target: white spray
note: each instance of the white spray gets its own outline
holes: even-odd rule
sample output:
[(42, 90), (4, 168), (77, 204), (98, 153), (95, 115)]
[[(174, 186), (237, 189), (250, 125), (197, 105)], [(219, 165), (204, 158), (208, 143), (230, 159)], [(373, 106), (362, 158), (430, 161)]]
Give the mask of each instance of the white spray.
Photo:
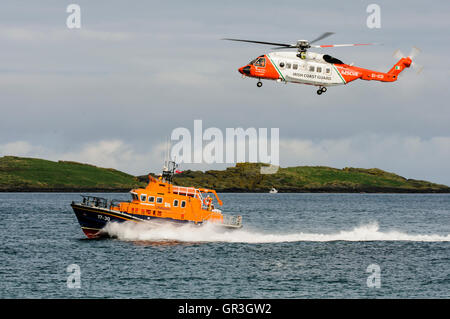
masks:
[(191, 242), (219, 242), (242, 243), (269, 243), (292, 242), (308, 241), (317, 242), (340, 241), (407, 241), (430, 242), (450, 242), (450, 234), (445, 235), (431, 234), (410, 234), (400, 231), (392, 230), (394, 231), (380, 232), (379, 226), (376, 222), (356, 227), (350, 230), (342, 230), (338, 232), (329, 234), (313, 233), (301, 232), (284, 234), (268, 233), (244, 229), (236, 230), (227, 230), (219, 229), (215, 226), (210, 224), (199, 227), (192, 225), (184, 225), (180, 226), (168, 224), (162, 224), (126, 222), (122, 223), (109, 223), (104, 229), (109, 235), (125, 241), (150, 241), (161, 242), (168, 241)]

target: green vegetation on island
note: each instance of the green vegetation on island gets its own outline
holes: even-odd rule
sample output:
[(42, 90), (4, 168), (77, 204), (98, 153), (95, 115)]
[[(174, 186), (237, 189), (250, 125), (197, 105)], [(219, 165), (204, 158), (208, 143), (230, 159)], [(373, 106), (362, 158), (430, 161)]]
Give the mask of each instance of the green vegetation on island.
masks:
[[(425, 181), (409, 179), (375, 168), (371, 169), (349, 168), (339, 169), (321, 166), (304, 166), (281, 168), (274, 174), (260, 174), (261, 167), (267, 165), (258, 163), (239, 163), (234, 167), (230, 167), (225, 170), (194, 171), (188, 170), (174, 176), (174, 183), (183, 186), (191, 186), (215, 189), (218, 192), (268, 192), (273, 186), (280, 192), (356, 192), (431, 193), (450, 193), (450, 187)], [(148, 182), (148, 175), (136, 177), (114, 169), (97, 167), (92, 165), (66, 161), (52, 161), (40, 159), (6, 156), (0, 158), (0, 191), (7, 192), (33, 191), (38, 192), (125, 192), (131, 189), (145, 186)]]
[(260, 168), (266, 164), (238, 163), (235, 167), (231, 167), (221, 171), (217, 170), (210, 170), (205, 172), (197, 171), (185, 171), (180, 174), (175, 175), (174, 181), (180, 185), (212, 188), (219, 192), (268, 192), (273, 186), (280, 192), (393, 192), (397, 193), (410, 192), (442, 192), (446, 193), (450, 192), (450, 187), (425, 181), (409, 179), (378, 169), (347, 168), (339, 169), (321, 166), (304, 166), (281, 168), (274, 174), (260, 174)]
[(82, 192), (119, 191), (128, 191), (133, 188), (146, 185), (140, 182), (136, 177), (114, 169), (97, 167), (92, 165), (66, 161), (60, 161), (56, 162), (47, 160), (31, 158), (26, 158), (11, 156), (5, 156), (0, 158), (0, 191), (32, 191), (41, 192), (56, 191), (65, 192), (78, 191)]

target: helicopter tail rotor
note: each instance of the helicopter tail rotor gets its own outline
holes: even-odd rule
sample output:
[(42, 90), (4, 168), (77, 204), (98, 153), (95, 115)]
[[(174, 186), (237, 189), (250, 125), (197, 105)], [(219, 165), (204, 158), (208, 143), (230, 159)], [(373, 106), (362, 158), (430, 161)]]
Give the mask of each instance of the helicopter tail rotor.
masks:
[(405, 56), (400, 50), (396, 50), (393, 55), (395, 58), (400, 60), (401, 59), (407, 57), (412, 61), (411, 63), (411, 67), (416, 70), (417, 74), (419, 74), (422, 72), (423, 68), (424, 67), (420, 65), (415, 62), (415, 58), (421, 51), (419, 48), (415, 47), (413, 47), (408, 55), (409, 56)]

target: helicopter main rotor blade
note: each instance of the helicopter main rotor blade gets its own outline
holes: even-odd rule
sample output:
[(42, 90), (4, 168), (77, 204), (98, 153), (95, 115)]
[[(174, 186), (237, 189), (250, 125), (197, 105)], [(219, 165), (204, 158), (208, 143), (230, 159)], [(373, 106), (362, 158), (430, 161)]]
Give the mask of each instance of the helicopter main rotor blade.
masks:
[(327, 37), (335, 33), (333, 32), (326, 32), (324, 33), (315, 39), (311, 41), (308, 42), (311, 44)]
[(297, 46), (291, 45), (289, 47), (285, 46), (281, 47), (277, 47), (271, 48), (274, 50), (288, 49), (291, 48), (297, 48)]
[(226, 38), (225, 38), (221, 40), (225, 40), (234, 41), (244, 42), (253, 43), (262, 44), (273, 45), (283, 47), (292, 47), (292, 45), (290, 44), (279, 43), (267, 42), (251, 40), (236, 39)]
[(311, 47), (316, 48), (320, 48), (337, 47), (345, 47), (356, 46), (373, 45), (380, 45), (377, 43), (367, 43), (365, 44), (342, 44), (324, 45), (311, 45)]

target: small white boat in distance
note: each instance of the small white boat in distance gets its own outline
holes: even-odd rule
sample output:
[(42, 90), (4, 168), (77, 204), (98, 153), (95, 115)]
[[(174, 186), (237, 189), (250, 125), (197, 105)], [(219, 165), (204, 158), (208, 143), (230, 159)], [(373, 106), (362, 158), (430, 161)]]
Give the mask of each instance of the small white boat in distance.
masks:
[(278, 192), (273, 186), (272, 189), (268, 192), (272, 194), (278, 193)]

